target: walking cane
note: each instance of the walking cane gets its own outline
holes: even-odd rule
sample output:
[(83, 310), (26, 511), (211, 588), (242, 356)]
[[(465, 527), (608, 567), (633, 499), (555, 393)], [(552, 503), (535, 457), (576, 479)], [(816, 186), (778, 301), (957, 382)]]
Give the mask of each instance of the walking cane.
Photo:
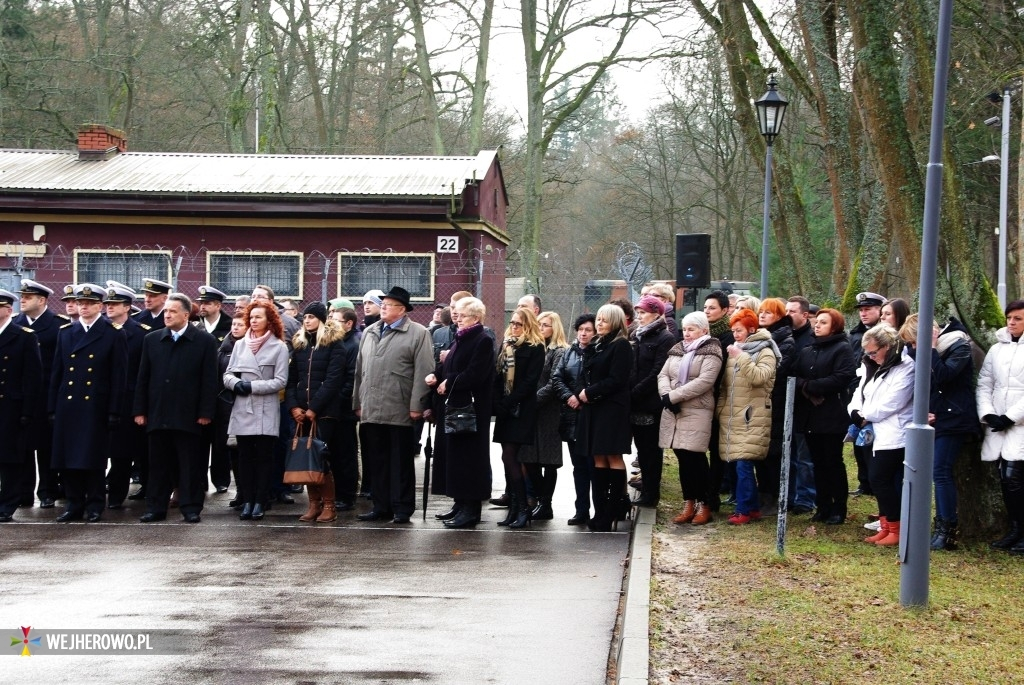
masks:
[(422, 505), (423, 515), (423, 521), (426, 521), (428, 499), (430, 487), (431, 467), (432, 454), (433, 452), (432, 444), (433, 424), (428, 421), (428, 433), (424, 449), (425, 464), (424, 468)]

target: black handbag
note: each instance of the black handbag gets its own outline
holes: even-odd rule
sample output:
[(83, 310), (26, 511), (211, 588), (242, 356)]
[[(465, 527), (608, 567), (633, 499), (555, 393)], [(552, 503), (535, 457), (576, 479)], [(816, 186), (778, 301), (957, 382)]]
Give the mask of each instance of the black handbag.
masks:
[(450, 406), (449, 402), (454, 391), (454, 383), (445, 402), (444, 430), (446, 434), (456, 434), (477, 433), (477, 418), (472, 393), (470, 396), (470, 403), (463, 406)]
[(328, 470), (328, 449), (325, 443), (316, 436), (316, 423), (314, 419), (310, 426), (309, 435), (302, 436), (302, 424), (297, 424), (295, 434), (291, 442), (289, 451), (286, 458), (283, 482), (287, 484), (323, 485), (326, 481)]

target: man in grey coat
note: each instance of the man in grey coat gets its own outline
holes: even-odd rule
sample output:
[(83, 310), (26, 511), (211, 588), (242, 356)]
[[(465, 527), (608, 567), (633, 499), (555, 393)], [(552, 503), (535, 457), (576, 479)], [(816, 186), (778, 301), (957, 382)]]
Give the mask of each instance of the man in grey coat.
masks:
[(372, 471), (372, 490), (373, 510), (357, 517), (364, 521), (377, 521), (392, 517), (393, 523), (408, 523), (415, 508), (414, 425), (428, 407), (429, 390), (425, 380), (434, 368), (431, 337), (425, 327), (410, 320), (407, 314), (412, 308), (408, 291), (395, 285), (382, 298), (381, 319), (364, 330), (357, 359), (353, 407), (362, 424), (363, 450), (369, 455)]

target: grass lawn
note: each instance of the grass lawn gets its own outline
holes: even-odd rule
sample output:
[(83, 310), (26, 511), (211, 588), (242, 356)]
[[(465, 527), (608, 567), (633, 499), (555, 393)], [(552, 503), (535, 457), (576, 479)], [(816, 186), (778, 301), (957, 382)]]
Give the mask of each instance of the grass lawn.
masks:
[[(673, 650), (681, 636), (691, 635), (689, 648), (704, 664), (714, 664), (717, 679), (741, 683), (1024, 683), (1024, 559), (990, 551), (986, 541), (968, 543), (956, 551), (931, 553), (929, 603), (924, 609), (905, 609), (899, 605), (900, 568), (895, 548), (879, 548), (861, 541), (870, 533), (861, 526), (875, 510), (874, 498), (850, 498), (850, 521), (838, 527), (810, 523), (810, 515), (790, 516), (785, 557), (776, 555), (776, 518), (736, 527), (724, 522), (732, 509), (725, 507), (713, 524), (701, 528), (670, 523), (682, 505), (674, 456), (666, 459), (655, 546), (651, 620), (652, 672), (672, 672), (672, 660), (683, 661)], [(665, 570), (677, 545), (689, 545), (698, 552), (685, 562), (687, 579), (700, 601), (679, 603), (679, 572)], [(677, 676), (651, 682), (715, 682), (677, 668)]]

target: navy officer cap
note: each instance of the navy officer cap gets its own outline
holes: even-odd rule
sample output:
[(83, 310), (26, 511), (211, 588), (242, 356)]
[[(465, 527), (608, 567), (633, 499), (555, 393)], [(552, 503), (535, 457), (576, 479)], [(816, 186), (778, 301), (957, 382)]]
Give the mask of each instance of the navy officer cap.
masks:
[(154, 294), (168, 294), (172, 289), (172, 284), (156, 279), (147, 278), (144, 282), (142, 289), (143, 292)]
[(18, 292), (23, 295), (28, 294), (40, 295), (46, 297), (53, 295), (54, 291), (50, 288), (33, 280), (23, 279), (21, 282), (21, 288)]
[(68, 301), (76, 299), (76, 292), (77, 284), (67, 284), (63, 289), (63, 293), (61, 297), (61, 301)]
[(79, 300), (90, 300), (98, 302), (102, 301), (106, 294), (106, 290), (98, 285), (89, 283), (83, 283), (75, 285), (74, 295), (74, 299)]
[(227, 296), (225, 293), (214, 287), (209, 285), (203, 285), (199, 287), (199, 294), (195, 301), (200, 302), (211, 302), (209, 301), (223, 302)]
[(120, 284), (112, 285), (109, 284), (117, 282), (108, 282), (108, 287), (106, 291), (106, 296), (103, 301), (105, 303), (120, 303), (131, 304), (135, 299), (136, 295), (135, 291)]
[(876, 293), (868, 292), (859, 292), (856, 297), (856, 308), (865, 307), (881, 306), (886, 303), (887, 299), (883, 296)]
[(10, 291), (4, 289), (0, 289), (0, 305), (4, 305), (13, 306), (14, 300), (18, 298), (16, 294)]

